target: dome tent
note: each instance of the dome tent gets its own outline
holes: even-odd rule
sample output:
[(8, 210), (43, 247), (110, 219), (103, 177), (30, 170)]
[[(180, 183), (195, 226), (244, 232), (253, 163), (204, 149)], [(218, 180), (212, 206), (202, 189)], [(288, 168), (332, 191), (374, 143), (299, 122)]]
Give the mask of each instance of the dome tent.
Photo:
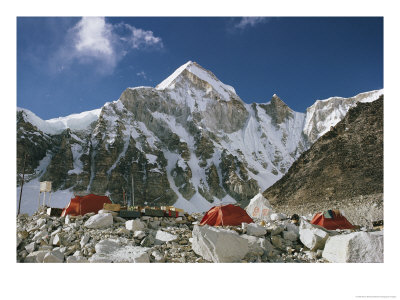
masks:
[(64, 209), (61, 216), (71, 215), (72, 216), (83, 215), (92, 212), (96, 213), (103, 208), (104, 203), (112, 203), (110, 199), (106, 196), (101, 196), (93, 194), (90, 194), (85, 196), (75, 196), (75, 198), (72, 198), (70, 202)]
[(270, 217), (273, 212), (274, 212), (271, 205), (267, 199), (263, 196), (261, 192), (259, 192), (256, 196), (251, 199), (247, 207), (246, 208), (246, 212), (253, 218), (261, 219), (262, 220), (267, 221), (267, 222), (271, 220)]
[(253, 223), (252, 218), (247, 214), (245, 210), (238, 206), (231, 204), (226, 205), (215, 206), (210, 209), (204, 216), (201, 221), (199, 225), (222, 226), (234, 226), (241, 225), (241, 223)]
[(324, 212), (320, 212), (314, 215), (313, 219), (311, 220), (311, 224), (318, 225), (324, 227), (324, 228), (329, 230), (344, 229), (353, 229), (354, 227), (340, 212), (339, 210), (328, 210)]

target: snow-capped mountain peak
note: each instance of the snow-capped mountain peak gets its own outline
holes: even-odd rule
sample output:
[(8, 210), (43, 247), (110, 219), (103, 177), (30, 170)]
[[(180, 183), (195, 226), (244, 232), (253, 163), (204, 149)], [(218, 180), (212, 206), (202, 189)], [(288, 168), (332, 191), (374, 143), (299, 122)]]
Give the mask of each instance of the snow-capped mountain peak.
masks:
[(229, 101), (233, 98), (238, 98), (235, 89), (231, 86), (223, 83), (210, 71), (205, 69), (195, 62), (189, 61), (177, 69), (168, 77), (158, 85), (156, 87), (157, 90), (172, 90), (176, 89), (177, 84), (182, 81), (188, 80), (194, 85), (199, 88), (205, 89), (208, 93), (212, 90), (218, 94), (219, 94), (221, 100)]
[(171, 85), (176, 79), (187, 67), (193, 63), (192, 61), (188, 61), (188, 62), (184, 64), (178, 68), (169, 76), (159, 84), (156, 87), (157, 90), (164, 90), (170, 87)]

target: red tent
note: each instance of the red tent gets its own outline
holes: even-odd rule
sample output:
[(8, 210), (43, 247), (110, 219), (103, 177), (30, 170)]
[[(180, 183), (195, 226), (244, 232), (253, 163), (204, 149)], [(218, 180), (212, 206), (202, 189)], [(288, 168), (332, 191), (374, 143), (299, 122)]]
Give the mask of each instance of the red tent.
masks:
[(112, 203), (110, 199), (106, 196), (101, 196), (93, 194), (90, 194), (85, 196), (75, 196), (75, 198), (71, 199), (70, 203), (65, 207), (62, 213), (62, 216), (70, 215), (72, 216), (83, 215), (91, 212), (98, 213), (99, 210), (103, 209), (103, 203)]
[(205, 225), (205, 224), (213, 226), (225, 226), (229, 225), (234, 226), (239, 225), (244, 222), (245, 223), (253, 223), (252, 218), (247, 214), (245, 210), (238, 206), (233, 205), (229, 204), (227, 205), (219, 206), (215, 206), (210, 209), (201, 220), (200, 225)]
[(313, 224), (321, 226), (329, 230), (342, 229), (351, 229), (355, 227), (337, 210), (328, 210), (328, 211), (316, 213), (311, 222), (311, 224)]

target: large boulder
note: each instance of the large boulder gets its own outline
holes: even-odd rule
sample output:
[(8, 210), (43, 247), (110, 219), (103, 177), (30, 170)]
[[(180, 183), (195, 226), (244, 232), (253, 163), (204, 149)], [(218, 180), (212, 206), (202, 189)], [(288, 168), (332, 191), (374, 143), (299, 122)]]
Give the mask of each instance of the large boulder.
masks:
[(315, 251), (319, 249), (323, 249), (327, 240), (330, 237), (328, 236), (338, 234), (335, 232), (327, 230), (320, 226), (312, 224), (302, 219), (301, 223), (299, 228), (300, 240), (304, 245), (312, 251)]
[(192, 246), (193, 251), (204, 258), (205, 260), (215, 262), (236, 262), (241, 260), (249, 251), (248, 241), (240, 236), (237, 232), (230, 230), (217, 228), (206, 225), (202, 226), (195, 225), (192, 232), (193, 241)]
[(326, 243), (322, 256), (330, 262), (341, 263), (347, 262), (356, 263), (383, 263), (383, 230), (378, 232), (356, 232), (348, 234), (334, 236), (329, 238)]
[(91, 217), (85, 222), (84, 226), (88, 228), (92, 228), (95, 229), (108, 227), (112, 225), (113, 223), (113, 216), (110, 214), (98, 214)]

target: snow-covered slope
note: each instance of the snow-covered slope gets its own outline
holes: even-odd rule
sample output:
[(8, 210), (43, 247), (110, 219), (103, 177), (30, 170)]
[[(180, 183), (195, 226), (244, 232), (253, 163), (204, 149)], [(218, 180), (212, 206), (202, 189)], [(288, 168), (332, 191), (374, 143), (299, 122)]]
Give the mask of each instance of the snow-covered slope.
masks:
[(357, 104), (357, 102), (371, 102), (378, 99), (383, 93), (383, 89), (372, 91), (358, 94), (358, 95), (348, 98), (338, 97), (333, 97), (323, 100), (318, 100), (311, 106), (307, 110), (306, 120), (305, 121), (304, 132), (310, 139), (311, 144), (314, 142), (320, 137), (328, 131), (333, 126), (343, 119), (349, 109)]
[(57, 134), (68, 128), (75, 130), (86, 130), (90, 124), (94, 122), (98, 119), (101, 109), (97, 109), (83, 112), (78, 114), (72, 114), (68, 116), (64, 117), (55, 118), (47, 120), (43, 120), (36, 115), (34, 113), (27, 109), (17, 107), (17, 112), (22, 111), (26, 117), (26, 121), (37, 127), (41, 132), (49, 134)]
[[(277, 95), (273, 95), (269, 102), (248, 104), (242, 101), (233, 88), (223, 83), (213, 74), (196, 63), (190, 61), (180, 67), (156, 87), (143, 87), (127, 88), (116, 101), (106, 103), (101, 109), (45, 121), (26, 109), (17, 109), (24, 113), (24, 118), (20, 118), (17, 125), (18, 166), (25, 148), (32, 157), (31, 168), (33, 180), (51, 180), (56, 190), (62, 191), (61, 196), (71, 192), (106, 194), (115, 202), (123, 202), (123, 194), (130, 201), (133, 181), (135, 204), (149, 205), (172, 204), (189, 212), (205, 211), (217, 204), (239, 202), (245, 205), (260, 189), (265, 190), (283, 176), (295, 160), (320, 136), (345, 115), (348, 109), (358, 101), (372, 101), (384, 91), (367, 92), (348, 99), (336, 97), (318, 101), (308, 109), (306, 114), (291, 110)], [(37, 127), (36, 133), (29, 124)], [(32, 151), (35, 147), (41, 151)]]

